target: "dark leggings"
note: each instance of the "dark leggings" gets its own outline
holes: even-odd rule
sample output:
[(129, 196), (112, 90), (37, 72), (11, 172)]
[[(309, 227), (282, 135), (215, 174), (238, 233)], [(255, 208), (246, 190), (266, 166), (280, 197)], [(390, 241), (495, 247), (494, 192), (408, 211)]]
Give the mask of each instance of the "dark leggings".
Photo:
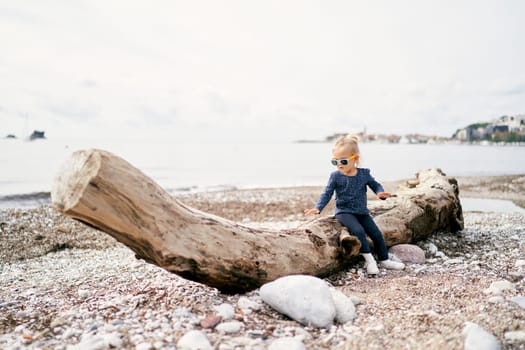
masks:
[(336, 215), (336, 217), (341, 224), (347, 228), (352, 235), (357, 236), (361, 243), (360, 253), (371, 253), (370, 247), (366, 238), (366, 234), (370, 237), (374, 245), (375, 250), (378, 256), (378, 261), (383, 261), (388, 259), (388, 252), (381, 232), (369, 214), (359, 214), (341, 213)]

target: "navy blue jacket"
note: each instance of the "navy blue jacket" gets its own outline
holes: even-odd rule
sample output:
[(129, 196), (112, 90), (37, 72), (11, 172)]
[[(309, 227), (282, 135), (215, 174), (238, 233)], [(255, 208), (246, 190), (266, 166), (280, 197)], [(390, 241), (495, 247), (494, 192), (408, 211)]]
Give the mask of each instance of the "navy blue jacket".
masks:
[(362, 214), (370, 214), (367, 205), (367, 186), (371, 188), (375, 193), (384, 192), (382, 185), (375, 180), (371, 175), (369, 169), (365, 168), (358, 168), (358, 173), (354, 176), (347, 176), (338, 170), (331, 173), (328, 183), (322, 194), (320, 196), (315, 206), (319, 211), (323, 210), (330, 200), (334, 192), (334, 190), (336, 195), (335, 200), (336, 207), (335, 214), (343, 213)]

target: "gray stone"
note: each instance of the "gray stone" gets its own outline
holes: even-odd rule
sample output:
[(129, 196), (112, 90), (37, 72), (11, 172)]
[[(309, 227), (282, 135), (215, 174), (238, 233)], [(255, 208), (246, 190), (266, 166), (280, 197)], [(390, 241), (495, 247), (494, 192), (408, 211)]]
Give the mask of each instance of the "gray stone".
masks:
[(304, 344), (300, 340), (290, 337), (282, 337), (284, 338), (279, 338), (272, 342), (268, 348), (268, 350), (306, 350), (306, 348)]
[(243, 327), (243, 323), (238, 321), (229, 321), (231, 322), (227, 322), (221, 323), (215, 327), (216, 330), (220, 332), (229, 333), (235, 333), (239, 332), (242, 328)]
[(82, 299), (86, 299), (90, 296), (90, 292), (88, 290), (84, 290), (80, 289), (79, 291), (78, 289), (78, 296)]
[(151, 350), (152, 346), (150, 343), (144, 342), (143, 343), (137, 344), (135, 348), (135, 350)]
[(68, 346), (67, 350), (98, 350), (107, 349), (109, 346), (104, 338), (98, 335), (92, 335), (88, 334), (84, 335), (79, 343), (73, 346)]
[(525, 309), (525, 297), (523, 296), (515, 296), (517, 297), (513, 297), (509, 298), (510, 301), (515, 303), (519, 305), (521, 308)]
[(303, 275), (290, 275), (278, 279), (263, 285), (260, 289), (260, 293), (262, 300), (278, 311), (305, 325), (312, 325), (316, 327), (327, 328), (331, 327), (336, 314), (336, 310), (330, 290), (327, 284), (322, 280), (313, 276)]
[(491, 303), (502, 303), (506, 300), (501, 296), (498, 295), (496, 296), (491, 297), (487, 300)]
[(362, 299), (358, 296), (353, 295), (349, 296), (349, 297), (354, 305), (354, 306), (358, 305), (362, 303)]
[(230, 304), (226, 303), (224, 303), (220, 305), (213, 308), (216, 310), (218, 316), (219, 316), (224, 320), (232, 319), (235, 315), (235, 311), (234, 307)]
[(425, 247), (431, 255), (435, 255), (438, 251), (438, 249), (436, 245), (430, 242), (429, 242), (425, 244)]
[(213, 348), (204, 332), (197, 330), (191, 330), (179, 339), (177, 343), (177, 350), (213, 350)]
[(345, 294), (334, 288), (330, 288), (330, 293), (331, 291), (333, 301), (336, 309), (336, 318), (335, 316), (336, 321), (342, 324), (346, 323), (352, 320), (356, 317), (356, 310), (354, 304), (350, 298), (345, 295)]
[(515, 287), (513, 283), (509, 281), (505, 280), (502, 280), (491, 283), (490, 287), (484, 290), (485, 295), (486, 294), (494, 294), (498, 295), (503, 293), (503, 292), (507, 290), (511, 290), (515, 289)]
[(510, 332), (506, 332), (504, 336), (507, 341), (511, 342), (515, 342), (520, 343), (525, 342), (525, 331), (508, 331)]
[(253, 310), (255, 311), (260, 309), (261, 305), (258, 303), (244, 296), (243, 296), (241, 297), (240, 297), (237, 303), (237, 307), (242, 310), (246, 312), (248, 310)]
[(500, 350), (500, 345), (496, 337), (484, 329), (480, 326), (474, 323), (466, 322), (463, 332), (465, 339), (464, 346), (464, 350)]
[(391, 247), (388, 252), (394, 255), (400, 260), (405, 263), (424, 264), (425, 262), (425, 251), (416, 245), (410, 244), (398, 244)]
[(120, 335), (117, 333), (108, 333), (103, 335), (104, 340), (109, 347), (118, 349), (122, 348), (122, 341)]

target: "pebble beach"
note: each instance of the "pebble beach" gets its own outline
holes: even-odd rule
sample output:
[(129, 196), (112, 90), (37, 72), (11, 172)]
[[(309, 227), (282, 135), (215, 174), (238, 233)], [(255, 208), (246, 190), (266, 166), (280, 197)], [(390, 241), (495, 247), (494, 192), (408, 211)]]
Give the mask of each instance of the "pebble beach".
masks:
[[(180, 340), (198, 330), (212, 349), (468, 349), (467, 337), (482, 338), (485, 333), (469, 332), (473, 323), (495, 338), (501, 349), (525, 349), (525, 213), (464, 212), (465, 229), (457, 233), (442, 232), (416, 243), (425, 253), (425, 264), (408, 264), (404, 271), (381, 271), (379, 277), (367, 278), (361, 260), (347, 270), (323, 280), (353, 300), (356, 306), (356, 317), (352, 321), (327, 328), (305, 326), (276, 311), (262, 301), (258, 290), (240, 295), (226, 295), (213, 288), (187, 280), (136, 258), (132, 251), (109, 236), (59, 214), (47, 205), (32, 209), (5, 209), (0, 211), (0, 349), (183, 349), (187, 345)], [(312, 219), (301, 212), (312, 205), (321, 191), (319, 187), (227, 191), (178, 195), (177, 199), (186, 204), (249, 226), (282, 229), (294, 227)], [(525, 175), (458, 178), (461, 196), (510, 200), (523, 208), (525, 201)], [(384, 183), (386, 190), (394, 193), (398, 182)], [(333, 207), (327, 207), (322, 215), (330, 215)]]

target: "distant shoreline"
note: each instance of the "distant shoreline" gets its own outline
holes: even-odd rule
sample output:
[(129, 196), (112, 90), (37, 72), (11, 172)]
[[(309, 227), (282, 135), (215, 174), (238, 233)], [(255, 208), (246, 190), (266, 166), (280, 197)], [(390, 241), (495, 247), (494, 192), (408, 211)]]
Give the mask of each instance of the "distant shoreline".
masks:
[[(427, 142), (398, 142), (376, 141), (361, 141), (361, 143), (370, 144), (386, 144), (397, 145), (395, 144), (403, 145), (407, 144), (412, 145), (454, 145), (477, 146), (484, 146), (507, 147), (507, 146), (514, 147), (525, 147), (525, 142), (504, 142), (482, 141), (464, 141), (454, 140), (450, 139), (452, 140), (447, 140)], [(331, 140), (296, 140), (292, 143), (307, 144), (312, 144), (323, 143), (330, 144), (334, 142)]]

